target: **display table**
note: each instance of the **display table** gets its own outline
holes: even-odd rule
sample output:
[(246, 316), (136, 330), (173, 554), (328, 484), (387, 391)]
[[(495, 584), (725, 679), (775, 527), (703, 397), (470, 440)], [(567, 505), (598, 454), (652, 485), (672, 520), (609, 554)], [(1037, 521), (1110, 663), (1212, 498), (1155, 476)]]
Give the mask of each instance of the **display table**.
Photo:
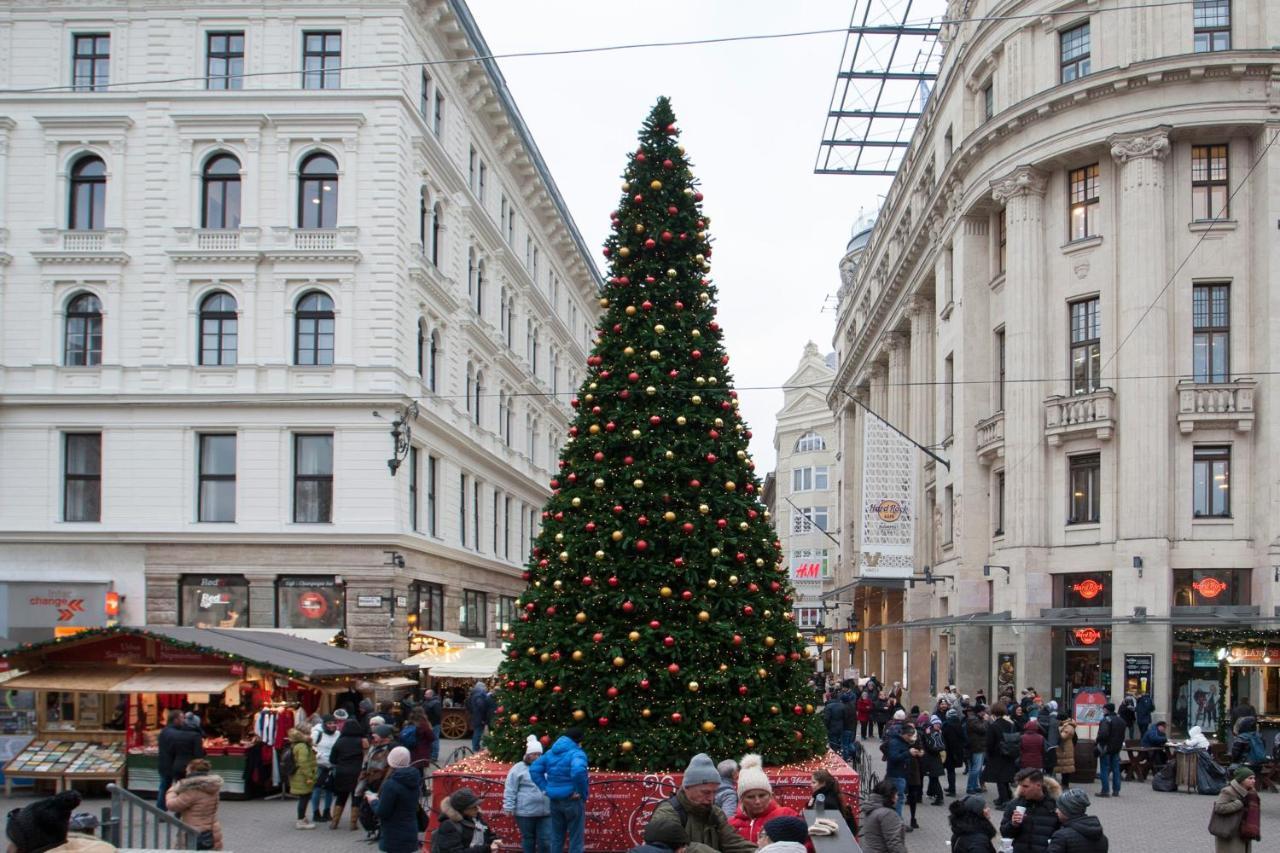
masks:
[(104, 743), (39, 738), (33, 741), (4, 766), (5, 788), (6, 796), (10, 796), (14, 778), (52, 781), (58, 791), (73, 787), (75, 781), (105, 781), (123, 785), (125, 769), (123, 744), (117, 741)]
[[(232, 798), (245, 796), (246, 790), (246, 757), (243, 753), (235, 755), (208, 755), (204, 757), (210, 763), (212, 772), (223, 778), (222, 796)], [(156, 792), (159, 787), (158, 756), (156, 752), (131, 751), (127, 756), (128, 788), (131, 792)]]
[[(677, 792), (682, 776), (681, 772), (628, 773), (590, 770), (590, 796), (586, 804), (585, 829), (585, 850), (590, 851), (625, 851), (642, 843), (643, 830), (655, 808)], [(486, 751), (436, 771), (432, 777), (432, 811), (438, 814), (441, 801), (459, 788), (468, 787), (482, 800), (480, 806), (491, 828), (510, 850), (518, 849), (520, 836), (513, 817), (500, 813), (506, 776), (511, 764), (492, 761)], [(811, 773), (825, 767), (835, 778), (847, 803), (859, 803), (860, 780), (857, 773), (829, 749), (825, 755), (798, 764), (765, 768), (776, 801), (801, 813), (811, 795)], [(431, 843), (429, 831), (425, 844)]]

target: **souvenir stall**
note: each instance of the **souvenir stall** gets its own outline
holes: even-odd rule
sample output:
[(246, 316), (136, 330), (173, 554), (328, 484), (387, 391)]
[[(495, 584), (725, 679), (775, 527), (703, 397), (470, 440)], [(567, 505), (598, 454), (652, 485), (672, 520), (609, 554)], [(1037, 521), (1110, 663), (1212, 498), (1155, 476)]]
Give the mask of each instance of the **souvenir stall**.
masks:
[(441, 733), (445, 738), (458, 739), (465, 737), (470, 729), (464, 705), (466, 697), (477, 681), (493, 682), (504, 654), (501, 649), (484, 647), (482, 642), (446, 632), (415, 632), (415, 637), (411, 639), (411, 650), (416, 646), (421, 650), (405, 660), (405, 664), (418, 667), (426, 677), (426, 686), (436, 691), (444, 706), (441, 723)]
[(3, 766), (7, 787), (14, 778), (50, 782), (59, 789), (79, 781), (113, 781), (140, 792), (158, 788), (157, 739), (170, 710), (197, 715), (208, 759), (224, 781), (223, 793), (234, 796), (259, 796), (280, 785), (276, 752), (286, 746), (288, 729), (311, 714), (328, 712), (339, 702), (363, 698), (357, 687), (366, 682), (416, 675), (414, 667), (281, 633), (163, 626), (106, 628), (0, 651), (0, 669), (9, 675), (5, 688), (34, 691), (35, 735), (31, 743)]

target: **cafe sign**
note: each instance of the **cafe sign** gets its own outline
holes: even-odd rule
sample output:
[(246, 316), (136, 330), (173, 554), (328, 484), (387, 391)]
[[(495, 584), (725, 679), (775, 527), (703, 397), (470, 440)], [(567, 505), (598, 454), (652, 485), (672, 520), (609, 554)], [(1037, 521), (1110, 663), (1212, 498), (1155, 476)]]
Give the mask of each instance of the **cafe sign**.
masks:
[(1280, 665), (1280, 649), (1245, 647), (1231, 647), (1227, 662), (1237, 665)]

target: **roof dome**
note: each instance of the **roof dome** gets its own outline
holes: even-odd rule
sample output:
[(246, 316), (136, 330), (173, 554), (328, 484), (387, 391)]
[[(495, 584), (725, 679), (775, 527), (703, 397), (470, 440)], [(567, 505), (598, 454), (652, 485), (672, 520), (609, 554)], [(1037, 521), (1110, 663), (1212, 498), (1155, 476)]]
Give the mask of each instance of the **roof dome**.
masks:
[(846, 254), (866, 247), (873, 230), (877, 214), (860, 211), (851, 229), (851, 236), (846, 248)]

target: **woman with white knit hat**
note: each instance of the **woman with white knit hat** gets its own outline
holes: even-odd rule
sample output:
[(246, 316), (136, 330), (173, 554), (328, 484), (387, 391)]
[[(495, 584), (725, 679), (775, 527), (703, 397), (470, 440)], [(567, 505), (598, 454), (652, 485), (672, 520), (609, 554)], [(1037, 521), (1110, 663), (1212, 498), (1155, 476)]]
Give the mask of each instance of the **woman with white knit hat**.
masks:
[(798, 817), (797, 812), (777, 803), (773, 795), (771, 784), (764, 771), (762, 757), (750, 753), (741, 760), (738, 778), (739, 808), (729, 822), (742, 836), (753, 843), (757, 843), (765, 823), (777, 817)]
[(551, 836), (550, 801), (546, 794), (534, 783), (530, 775), (529, 766), (543, 754), (543, 746), (535, 735), (529, 735), (526, 744), (526, 753), (522, 761), (513, 765), (507, 774), (503, 797), (502, 813), (514, 816), (521, 835), (522, 853), (549, 853)]

